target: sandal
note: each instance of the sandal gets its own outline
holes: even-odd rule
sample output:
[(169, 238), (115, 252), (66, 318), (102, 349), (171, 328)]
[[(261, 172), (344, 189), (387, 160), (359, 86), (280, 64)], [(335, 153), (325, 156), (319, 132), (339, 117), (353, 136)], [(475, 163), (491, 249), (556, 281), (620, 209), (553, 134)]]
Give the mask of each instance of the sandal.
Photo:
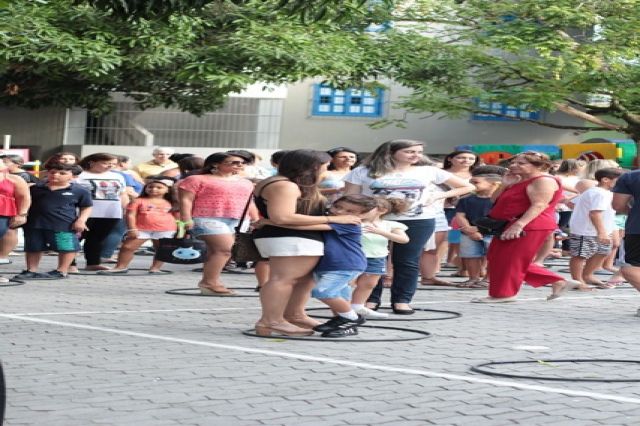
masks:
[(432, 278), (425, 278), (421, 279), (420, 284), (424, 286), (455, 286), (455, 284), (451, 282), (439, 279), (440, 278), (434, 277)]

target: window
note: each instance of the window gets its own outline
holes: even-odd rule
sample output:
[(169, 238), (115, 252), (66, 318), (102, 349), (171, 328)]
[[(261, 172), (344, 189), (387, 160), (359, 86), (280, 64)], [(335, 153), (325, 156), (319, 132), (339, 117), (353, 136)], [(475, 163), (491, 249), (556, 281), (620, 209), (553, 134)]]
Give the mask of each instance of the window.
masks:
[(360, 117), (380, 117), (382, 114), (382, 104), (384, 92), (381, 88), (374, 91), (359, 89), (344, 89), (346, 90), (335, 89), (329, 86), (321, 84), (315, 84), (313, 95), (312, 115), (317, 116), (337, 116)]
[(495, 116), (489, 114), (475, 113), (471, 116), (473, 120), (488, 121), (513, 121), (519, 118), (536, 120), (540, 120), (540, 111), (527, 111), (523, 109), (523, 106), (517, 107), (510, 106), (499, 102), (489, 102), (475, 101), (478, 108), (483, 110), (506, 115), (510, 117)]

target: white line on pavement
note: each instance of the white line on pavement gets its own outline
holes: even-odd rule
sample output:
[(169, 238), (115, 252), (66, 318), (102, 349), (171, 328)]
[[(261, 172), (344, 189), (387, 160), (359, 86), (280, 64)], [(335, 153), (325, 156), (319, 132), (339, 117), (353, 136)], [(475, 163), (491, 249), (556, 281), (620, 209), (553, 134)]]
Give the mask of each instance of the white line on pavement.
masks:
[[(240, 307), (218, 308), (195, 308), (173, 309), (126, 310), (100, 311), (78, 311), (56, 312), (3, 313), (2, 315), (37, 316), (72, 315), (103, 314), (152, 313), (191, 312), (206, 312), (227, 311), (250, 310), (260, 310), (259, 306), (253, 307)], [(580, 300), (603, 299), (618, 299), (635, 298), (640, 297), (640, 294), (626, 295), (590, 296), (564, 297), (559, 300)], [(441, 300), (437, 301), (413, 301), (411, 305), (427, 305), (469, 303), (469, 300)], [(520, 298), (517, 302), (538, 301), (546, 301), (546, 298)], [(322, 305), (314, 305), (311, 307), (327, 307)], [(554, 306), (561, 301), (553, 301)]]
[(32, 318), (9, 314), (0, 314), (0, 317), (66, 327), (104, 332), (135, 337), (201, 346), (250, 353), (307, 361), (347, 366), (364, 369), (398, 373), (428, 377), (462, 381), (529, 390), (573, 396), (579, 396), (593, 399), (640, 404), (640, 398), (622, 396), (538, 385), (526, 384), (501, 380), (460, 375), (416, 369), (385, 366), (359, 362), (300, 354), (254, 348), (222, 344), (144, 333), (80, 324), (48, 320), (40, 318)]

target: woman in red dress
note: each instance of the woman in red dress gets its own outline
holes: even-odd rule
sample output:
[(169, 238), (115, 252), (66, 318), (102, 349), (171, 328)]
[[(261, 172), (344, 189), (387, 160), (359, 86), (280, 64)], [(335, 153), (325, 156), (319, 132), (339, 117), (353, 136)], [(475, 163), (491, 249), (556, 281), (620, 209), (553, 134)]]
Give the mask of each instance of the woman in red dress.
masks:
[(487, 256), (489, 275), (489, 297), (471, 300), (477, 303), (496, 303), (514, 301), (523, 281), (536, 288), (552, 283), (553, 289), (548, 301), (557, 298), (576, 283), (533, 263), (536, 253), (550, 233), (556, 229), (555, 206), (563, 197), (562, 187), (558, 179), (548, 174), (551, 162), (546, 155), (533, 152), (525, 152), (514, 157), (509, 166), (509, 170), (505, 177), (504, 185), (489, 214), (491, 218), (510, 221), (502, 235), (493, 239), (490, 245)]

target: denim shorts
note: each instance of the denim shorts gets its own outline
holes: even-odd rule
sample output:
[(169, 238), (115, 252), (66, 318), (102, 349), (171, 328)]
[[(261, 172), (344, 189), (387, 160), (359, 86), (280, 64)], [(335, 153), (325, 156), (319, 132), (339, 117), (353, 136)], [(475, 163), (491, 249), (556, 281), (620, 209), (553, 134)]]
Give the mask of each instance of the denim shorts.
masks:
[(492, 236), (484, 236), (482, 240), (478, 241), (474, 240), (462, 233), (460, 241), (460, 252), (459, 254), (460, 258), (480, 258), (486, 256), (490, 242), (491, 242)]
[(57, 231), (41, 229), (24, 228), (24, 240), (25, 238), (24, 248), (25, 252), (41, 252), (49, 250), (62, 253), (73, 252), (80, 252), (80, 247), (78, 238), (74, 232), (68, 231)]
[(195, 237), (210, 235), (235, 234), (235, 227), (239, 224), (239, 219), (215, 217), (197, 217), (193, 219), (194, 225), (190, 232)]
[(387, 257), (381, 257), (379, 258), (367, 258), (367, 265), (366, 269), (363, 273), (374, 275), (384, 275), (386, 272)]
[(316, 284), (312, 292), (312, 297), (319, 299), (324, 299), (341, 298), (348, 301), (351, 301), (351, 290), (350, 283), (362, 273), (362, 271), (322, 271), (314, 273)]

